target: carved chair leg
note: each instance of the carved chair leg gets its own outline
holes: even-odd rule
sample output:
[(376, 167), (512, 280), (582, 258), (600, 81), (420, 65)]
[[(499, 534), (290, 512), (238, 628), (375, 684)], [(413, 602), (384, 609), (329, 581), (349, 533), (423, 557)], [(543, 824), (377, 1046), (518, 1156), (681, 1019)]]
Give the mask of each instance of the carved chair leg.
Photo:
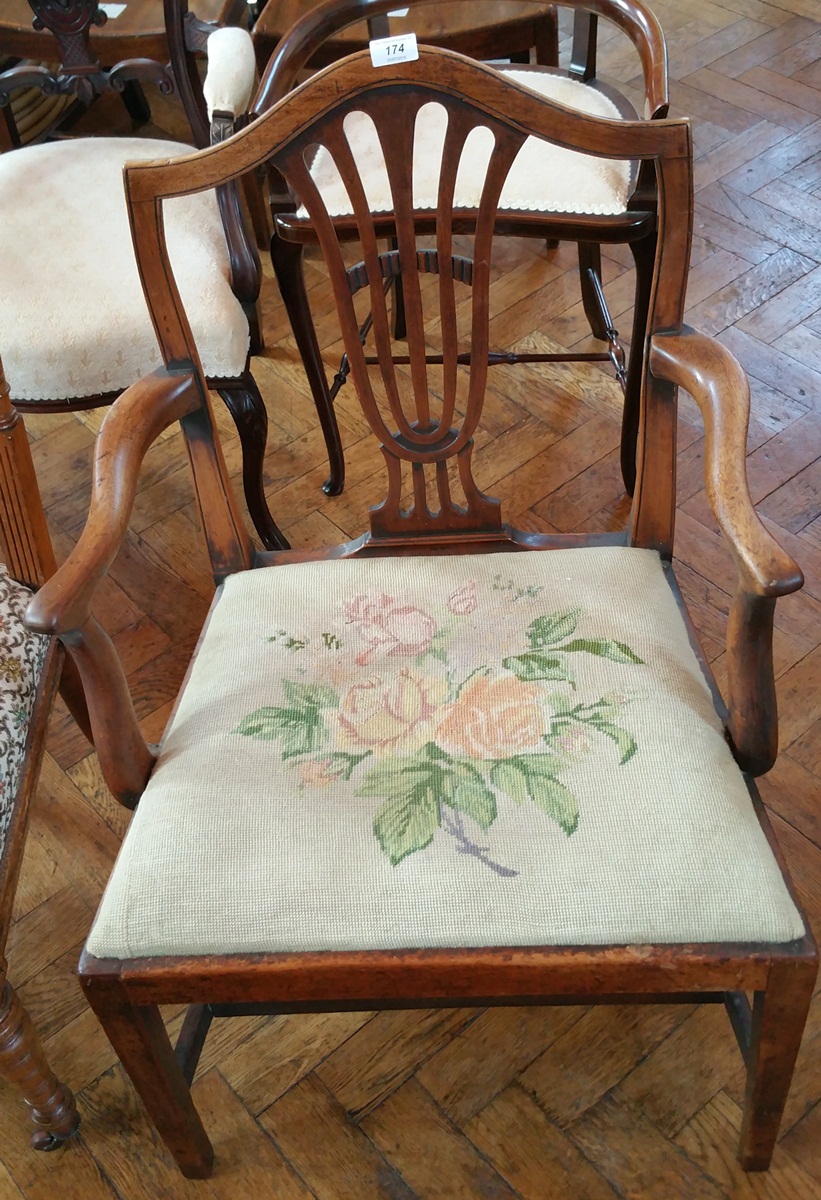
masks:
[(579, 242), (578, 247), (580, 282), (584, 311), (594, 337), (603, 340), (607, 339), (607, 331), (603, 321), (602, 315), (596, 292), (590, 279), (588, 272), (592, 269), (601, 280), (601, 251), (598, 243)]
[(213, 1149), (192, 1100), (188, 1084), (180, 1068), (157, 1005), (135, 1006), (129, 1000), (118, 977), (80, 974), (89, 1002), (156, 1128), (185, 1177), (195, 1179), (209, 1178), (213, 1164)]
[[(407, 335), (406, 314), (403, 282), (401, 274), (394, 278), (392, 291), (393, 295), (393, 335), (395, 340), (404, 340)], [(389, 248), (393, 251), (398, 251), (399, 244), (397, 238), (391, 238)]]
[(555, 67), (559, 66), (558, 27), (558, 15), (556, 7), (552, 5), (541, 16), (536, 19), (536, 31), (535, 58), (538, 65)]
[(36, 1129), (31, 1136), (31, 1145), (37, 1150), (52, 1150), (75, 1133), (80, 1121), (73, 1095), (69, 1088), (58, 1080), (50, 1068), (40, 1041), (29, 1016), (10, 984), (5, 981), (0, 1000), (0, 1075), (19, 1088), (30, 1111), (30, 1118)]
[(246, 371), (236, 384), (219, 386), (217, 390), (228, 408), (234, 421), (241, 441), (243, 465), (243, 484), (247, 507), (254, 525), (266, 549), (287, 549), (290, 545), (274, 521), (269, 509), (264, 491), (264, 461), (267, 438), (268, 418), (263, 398), (251, 373)]
[(645, 344), (655, 258), (655, 236), (631, 244), (636, 270), (636, 284), (632, 336), (625, 389), (621, 444), (621, 471), (626, 490), (632, 496), (635, 487), (636, 473), (636, 463)]
[(749, 1171), (765, 1171), (770, 1164), (812, 995), (818, 964), (811, 960), (781, 961), (772, 964), (765, 992), (754, 993), (751, 1045), (747, 1065), (747, 1087), (739, 1153), (742, 1168)]
[(344, 488), (344, 457), (338, 425), (329, 392), (324, 365), (322, 361), (304, 282), (302, 246), (286, 242), (274, 234), (271, 243), (271, 257), (280, 290), (294, 334), (317, 411), (329, 458), (330, 474), (322, 489), (328, 495), (339, 495)]

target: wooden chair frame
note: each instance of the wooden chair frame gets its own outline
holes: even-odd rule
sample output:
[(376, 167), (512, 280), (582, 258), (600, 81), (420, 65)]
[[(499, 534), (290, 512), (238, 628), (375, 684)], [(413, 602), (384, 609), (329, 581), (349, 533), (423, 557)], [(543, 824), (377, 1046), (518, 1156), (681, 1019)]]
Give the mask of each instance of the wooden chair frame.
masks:
[[(35, 793), (44, 751), (48, 717), (64, 665), (69, 664), (65, 678), (66, 697), (86, 732), (88, 725), (78, 681), (60, 643), (55, 640), (50, 646), (42, 671), (29, 727), (24, 758), (17, 787), (12, 818), (0, 856), (0, 1075), (18, 1088), (26, 1102), (34, 1129), (30, 1138), (34, 1149), (51, 1150), (75, 1133), (80, 1122), (72, 1092), (56, 1078), (47, 1061), (40, 1039), (24, 1006), (8, 980), (4, 953), (28, 826), (30, 807)], [(43, 584), (56, 568), (23, 422), (10, 403), (8, 389), (0, 362), (0, 549), (11, 577), (33, 589)]]
[[(89, 27), (106, 19), (94, 0), (77, 0), (67, 6), (59, 0), (29, 0), (38, 20), (52, 33), (60, 48), (62, 60), (56, 73), (39, 66), (16, 66), (0, 74), (0, 117), (15, 88), (38, 87), (49, 93), (75, 93), (88, 101), (96, 92), (122, 91), (130, 84), (144, 79), (155, 83), (164, 94), (179, 93), (197, 147), (202, 148), (231, 135), (235, 125), (233, 114), (219, 113), (209, 122), (197, 63), (215, 26), (201, 21), (188, 11), (188, 0), (163, 0), (171, 63), (166, 65), (147, 59), (127, 59), (104, 72), (90, 49)], [(250, 356), (261, 352), (263, 345), (258, 308), (261, 279), (261, 266), (255, 244), (246, 227), (237, 183), (218, 189), (218, 198), (230, 259), (231, 285), (249, 323), (251, 345), (243, 372), (236, 378), (209, 378), (207, 385), (221, 396), (234, 420), (242, 444), (244, 490), (249, 513), (264, 545), (271, 549), (288, 546), (272, 517), (264, 493), (264, 460), (268, 423), (266, 407), (250, 369)], [(58, 400), (34, 400), (15, 396), (14, 403), (20, 411), (58, 412), (83, 410), (109, 405), (121, 393), (115, 392)]]
[[(608, 343), (607, 352), (557, 353), (507, 352), (491, 354), (490, 365), (524, 362), (611, 361), (625, 396), (621, 452), (622, 476), (631, 495), (635, 482), (642, 360), (655, 257), (655, 176), (648, 164), (638, 170), (625, 214), (594, 216), (575, 214), (498, 212), (496, 233), (546, 240), (553, 247), (563, 240), (577, 242), (582, 302), (593, 336)], [(348, 373), (346, 359), (329, 387), (313, 323), (303, 275), (303, 249), (318, 240), (309, 220), (294, 215), (301, 197), (284, 187), (280, 174), (269, 166), (269, 183), (274, 230), (271, 246), (272, 262), (305, 368), (328, 450), (331, 475), (323, 488), (328, 495), (340, 494), (344, 485), (344, 456), (333, 402)], [(636, 119), (636, 113), (618, 92), (595, 78), (598, 19), (603, 16), (627, 34), (639, 54), (645, 87), (644, 119), (657, 120), (666, 117), (669, 105), (666, 49), (663, 32), (654, 15), (637, 0), (564, 0), (565, 6), (574, 9), (574, 34), (569, 75), (608, 96), (626, 119)], [(257, 115), (292, 90), (301, 71), (339, 31), (367, 18), (372, 27), (385, 20), (392, 0), (326, 0), (294, 25), (283, 38), (269, 62), (251, 109)], [(601, 281), (601, 244), (628, 243), (636, 266), (636, 283), (631, 352), (627, 357), (607, 306)], [(402, 288), (395, 283), (395, 336), (404, 336), (405, 318)], [(337, 236), (346, 240), (358, 240), (357, 222), (343, 217), (334, 220)], [(414, 214), (419, 233), (429, 233), (436, 222), (429, 211)], [(473, 229), (473, 223), (461, 211), (455, 220), (458, 230)]]
[[(687, 121), (607, 123), (546, 103), (487, 68), (444, 51), (422, 48), (419, 60), (375, 71), (364, 53), (327, 68), (224, 145), (179, 163), (137, 165), (127, 171), (127, 191), (138, 259), (167, 366), (128, 390), (110, 411), (99, 436), (89, 521), (69, 561), (29, 605), (28, 623), (65, 641), (82, 674), (102, 769), (115, 796), (133, 808), (150, 775), (156, 756), (142, 738), (113, 644), (90, 613), (92, 598), (125, 535), (141, 459), (161, 430), (180, 420), (186, 436), (203, 523), (216, 581), (234, 572), (344, 556), (550, 550), (609, 542), (657, 549), (667, 561), (673, 556), (676, 386), (685, 386), (705, 414), (707, 493), (738, 565), (739, 583), (728, 627), (728, 705), (715, 693), (737, 761), (752, 776), (770, 769), (778, 746), (772, 661), (772, 616), (776, 598), (801, 587), (802, 573), (761, 524), (748, 497), (744, 463), (749, 394), (742, 370), (723, 346), (681, 325), (692, 222), (692, 145)], [(659, 187), (658, 237), (648, 335), (644, 344), (637, 481), (629, 527), (623, 534), (552, 537), (521, 533), (502, 522), (496, 502), (477, 491), (471, 473), (472, 432), (480, 416), (486, 370), (488, 251), (501, 183), (519, 144), (528, 132), (590, 153), (651, 161)], [(744, 1168), (763, 1171), (769, 1164), (817, 971), (815, 944), (809, 934), (794, 943), (521, 947), (100, 959), (84, 953), (79, 971), (85, 993), (183, 1174), (203, 1178), (212, 1171), (212, 1148), (191, 1100), (189, 1086), (211, 1018), (239, 1013), (306, 1012), (478, 1004), (714, 1002), (726, 1005), (746, 1064), (748, 1084), (740, 1153)], [(300, 187), (326, 256), (362, 408), (382, 446), (388, 474), (387, 500), (371, 512), (371, 531), (358, 540), (326, 551), (254, 553), (237, 515), (215, 433), (206, 386), (164, 249), (162, 200), (224, 183), (269, 162)], [(498, 139), (477, 219), (470, 396), (455, 426), (447, 387), (442, 421), (425, 414), (424, 341), (419, 325), (417, 232), (402, 176), (410, 111), (429, 98), (446, 104), (457, 143), (474, 122), (489, 123)], [(386, 151), (397, 206), (394, 229), (405, 282), (416, 416), (391, 432), (373, 398), (353, 310), (350, 280), (332, 222), (312, 189), (302, 153), (316, 141), (332, 147), (344, 179), (356, 190), (356, 168), (342, 146), (341, 119), (352, 107), (366, 111), (391, 132)], [(395, 366), (383, 344), (388, 325), (373, 224), (361, 188), (354, 201), (374, 309), (382, 378), (389, 395)], [(454, 168), (441, 180), (436, 235), (439, 264), (451, 255)], [(191, 1004), (175, 1053), (165, 1031), (158, 1004)], [(445, 465), (457, 461), (468, 508), (450, 503)], [(404, 503), (398, 477), (402, 464), (410, 464), (414, 504)], [(450, 277), (447, 269), (439, 275), (446, 329)], [(426, 501), (431, 486), (437, 488), (444, 517)], [(764, 809), (755, 799), (761, 824), (772, 840)]]

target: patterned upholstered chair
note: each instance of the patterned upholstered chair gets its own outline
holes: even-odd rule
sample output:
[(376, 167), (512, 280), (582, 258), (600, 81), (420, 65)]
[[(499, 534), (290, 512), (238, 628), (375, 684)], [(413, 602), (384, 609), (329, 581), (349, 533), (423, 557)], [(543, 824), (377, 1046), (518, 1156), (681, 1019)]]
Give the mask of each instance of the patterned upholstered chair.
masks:
[[(456, 54), (422, 47), (418, 61), (374, 69), (366, 52), (325, 69), (219, 148), (184, 160), (128, 168), (127, 187), (135, 244), (167, 366), (117, 400), (98, 439), (96, 481), (87, 524), (69, 560), (33, 599), (26, 620), (64, 640), (83, 676), (100, 764), (114, 794), (136, 809), (79, 968), (84, 990), (166, 1143), (187, 1176), (208, 1175), (213, 1153), (187, 1087), (211, 1019), (249, 1011), (292, 1012), (405, 1006), (683, 1000), (726, 1005), (749, 1079), (740, 1158), (748, 1170), (768, 1167), (816, 976), (816, 949), (786, 878), (751, 777), (769, 770), (778, 749), (771, 633), (776, 598), (801, 587), (802, 573), (761, 524), (749, 500), (744, 462), (749, 393), (742, 369), (721, 345), (682, 326), (692, 213), (692, 143), (687, 121), (613, 122), (578, 114)], [(523, 533), (502, 521), (499, 502), (478, 489), (471, 465), (487, 380), (491, 243), (501, 188), (528, 135), (587, 154), (649, 163), (658, 183), (658, 248), (646, 331), (637, 484), (628, 524), (622, 532), (556, 537)], [(162, 244), (162, 199), (207, 189), (269, 161), (303, 198), (328, 266), (357, 396), (384, 458), (388, 488), (360, 539), (325, 551), (253, 553), (227, 483), (196, 349)], [(141, 460), (153, 438), (179, 420), (188, 439), (200, 512), (219, 589), (160, 752), (144, 744), (113, 644), (91, 615), (93, 597), (126, 532)], [(726, 706), (707, 670), (674, 578), (676, 385), (686, 386), (705, 415), (707, 492), (737, 561), (739, 581), (728, 626)], [(447, 119), (434, 231), (420, 246), (412, 206), (408, 142), (420, 108), (441, 104)], [(375, 122), (388, 163), (397, 250), (382, 252), (344, 127), (357, 112)], [(453, 192), (463, 146), (474, 128), (490, 129), (494, 143), (476, 220), (467, 279), (453, 244)], [(353, 201), (364, 257), (352, 265), (308, 166), (315, 146), (332, 153)], [(407, 309), (407, 365), (393, 360), (384, 278), (401, 272)], [(357, 293), (364, 288), (373, 316), (379, 368), (370, 370), (358, 335)], [(175, 1055), (157, 1006), (190, 1003)], [(425, 362), (432, 337), (442, 342), (441, 364)]]
[[(123, 192), (123, 163), (189, 154), (193, 145), (145, 138), (85, 137), (23, 147), (0, 155), (0, 338), (12, 400), (20, 410), (57, 411), (110, 404), (118, 393), (155, 367), (161, 359), (133, 255)], [(167, 236), (210, 386), (221, 395), (235, 421), (242, 442), (244, 487), (249, 512), (265, 546), (285, 545), (264, 500), (263, 474), (268, 414), (249, 367), (249, 356), (262, 348), (257, 309), (261, 269), (254, 244), (247, 234), (236, 188), (230, 185), (216, 192), (181, 201), (168, 212)], [(40, 17), (61, 43), (64, 59), (57, 74), (36, 66), (15, 67), (0, 75), (0, 102), (21, 87), (73, 92), (122, 87), (129, 79), (149, 77), (164, 90), (180, 93), (197, 147), (227, 136), (246, 109), (256, 72), (251, 36), (243, 28), (207, 26), (189, 14), (187, 0), (164, 0), (167, 34), (173, 57), (169, 68), (140, 58), (101, 72), (89, 50), (88, 31), (98, 6), (91, 0), (37, 0)], [(209, 73), (201, 86), (195, 52), (207, 52)]]
[(58, 643), (27, 630), (22, 619), (33, 588), (42, 583), (55, 567), (22, 421), (11, 406), (0, 363), (0, 986), (0, 1076), (17, 1086), (28, 1105), (33, 1124), (32, 1145), (38, 1149), (52, 1149), (75, 1132), (79, 1119), (71, 1091), (57, 1080), (47, 1063), (39, 1038), (23, 1005), (6, 977), (5, 947), (28, 822), (29, 809), (37, 782), (45, 738), (47, 722), (64, 655)]

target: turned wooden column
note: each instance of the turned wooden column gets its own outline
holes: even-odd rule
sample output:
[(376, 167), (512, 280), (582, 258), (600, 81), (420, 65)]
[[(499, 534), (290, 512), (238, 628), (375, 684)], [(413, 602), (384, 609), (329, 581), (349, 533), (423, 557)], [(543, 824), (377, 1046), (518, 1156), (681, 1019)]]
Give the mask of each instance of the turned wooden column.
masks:
[(42, 1045), (29, 1016), (11, 985), (5, 981), (0, 1000), (0, 1075), (18, 1088), (30, 1109), (31, 1120), (35, 1127), (31, 1137), (32, 1147), (41, 1150), (51, 1150), (73, 1135), (80, 1123), (72, 1091), (59, 1081), (49, 1067)]

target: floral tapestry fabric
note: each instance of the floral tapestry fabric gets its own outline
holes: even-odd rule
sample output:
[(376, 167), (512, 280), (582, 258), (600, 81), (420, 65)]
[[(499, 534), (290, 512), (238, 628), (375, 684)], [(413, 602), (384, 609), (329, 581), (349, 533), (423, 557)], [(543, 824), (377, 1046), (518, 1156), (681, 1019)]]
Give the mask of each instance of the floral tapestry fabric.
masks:
[[(501, 800), (532, 804), (570, 836), (579, 827), (579, 799), (562, 780), (570, 761), (595, 751), (597, 735), (616, 743), (617, 762), (624, 766), (638, 750), (634, 737), (617, 719), (634, 697), (628, 687), (642, 661), (627, 644), (603, 637), (577, 635), (589, 622), (579, 608), (544, 613), (549, 597), (538, 583), (522, 589), (498, 572), (488, 580), (467, 579), (442, 602), (433, 597), (425, 609), (381, 590), (345, 597), (318, 636), (278, 630), (269, 640), (285, 653), (282, 683), (288, 706), (258, 708), (237, 725), (236, 733), (277, 743), (283, 763), (294, 764), (294, 785), (325, 788), (336, 779), (354, 782), (357, 796), (382, 798), (372, 829), (392, 866), (429, 845), (440, 828), (452, 838), (459, 853), (468, 854), (502, 877), (516, 877), (518, 869), (494, 860), (475, 838), (497, 820)], [(613, 685), (605, 695), (580, 696), (572, 664), (580, 653), (618, 664), (608, 672)], [(473, 632), (477, 620), (484, 628), (505, 621), (506, 631), (499, 659), (477, 663)]]
[(790, 941), (804, 932), (728, 746), (659, 556), (652, 551), (612, 548), (291, 564), (231, 576), (218, 596), (153, 775), (136, 811), (87, 945), (93, 955), (108, 956), (455, 946)]
[(8, 575), (6, 566), (0, 561), (0, 853), (10, 823), (32, 710), (49, 639), (30, 632), (24, 627), (23, 618), (31, 593)]

